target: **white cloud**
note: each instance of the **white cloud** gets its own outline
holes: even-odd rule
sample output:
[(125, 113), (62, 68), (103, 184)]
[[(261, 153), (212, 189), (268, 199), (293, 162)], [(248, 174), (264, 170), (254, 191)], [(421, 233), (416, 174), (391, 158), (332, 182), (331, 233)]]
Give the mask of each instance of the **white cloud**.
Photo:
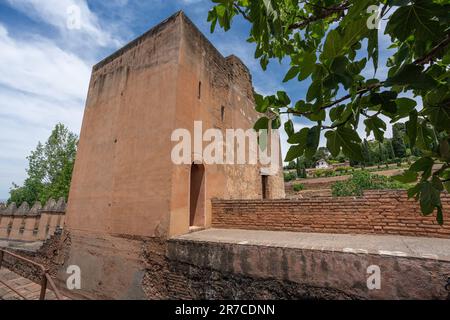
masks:
[(10, 37), (4, 27), (0, 24), (0, 61), (3, 61), (0, 65), (0, 85), (2, 85), (30, 93), (43, 96), (54, 97), (62, 96), (66, 99), (84, 99), (87, 89), (90, 72), (90, 68), (86, 63), (76, 56), (59, 48), (53, 43), (45, 39), (40, 38), (24, 41), (19, 41)]
[(10, 37), (6, 28), (0, 24), (0, 75), (0, 140), (0, 198), (6, 197), (12, 182), (21, 183), (25, 177), (26, 157), (35, 147), (38, 141), (45, 141), (56, 123), (61, 122), (67, 125), (71, 131), (78, 133), (80, 129), (84, 104), (90, 76), (90, 66), (75, 55), (60, 48), (47, 39), (33, 38), (26, 40), (18, 40)]
[(203, 0), (181, 0), (179, 1), (185, 4), (193, 4), (205, 1)]
[[(118, 39), (101, 27), (97, 17), (89, 8), (86, 0), (6, 0), (11, 6), (39, 22), (43, 22), (57, 28), (63, 36), (73, 42), (87, 43), (85, 41), (92, 41), (97, 45), (105, 47), (109, 46), (118, 47), (124, 42), (120, 39)], [(68, 28), (73, 18), (79, 19), (79, 29)], [(124, 5), (128, 1), (123, 0), (114, 2), (120, 5)]]

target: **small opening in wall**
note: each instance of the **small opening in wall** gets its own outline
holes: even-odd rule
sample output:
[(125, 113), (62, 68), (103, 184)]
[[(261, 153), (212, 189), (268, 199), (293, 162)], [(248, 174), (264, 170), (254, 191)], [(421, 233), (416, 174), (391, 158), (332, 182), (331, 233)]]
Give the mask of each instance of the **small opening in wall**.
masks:
[(268, 177), (269, 176), (265, 175), (260, 176), (262, 177), (262, 199), (264, 200), (268, 198), (267, 191), (268, 191), (267, 189), (268, 181)]
[(202, 87), (202, 83), (200, 80), (198, 87), (198, 99), (201, 99), (201, 93)]
[(189, 195), (190, 201), (190, 227), (203, 227), (205, 222), (205, 168), (203, 164), (197, 164), (193, 163), (191, 167), (190, 184), (190, 191)]
[(223, 105), (221, 108), (221, 121), (223, 122), (224, 121), (225, 113), (225, 108)]

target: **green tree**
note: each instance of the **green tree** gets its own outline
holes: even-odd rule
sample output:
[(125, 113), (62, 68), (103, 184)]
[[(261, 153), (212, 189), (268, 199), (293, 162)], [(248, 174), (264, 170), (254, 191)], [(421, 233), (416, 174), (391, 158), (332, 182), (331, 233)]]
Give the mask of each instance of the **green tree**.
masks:
[(364, 139), (362, 146), (363, 161), (365, 166), (370, 166), (372, 163), (372, 158), (370, 150), (369, 145), (366, 139)]
[(315, 164), (318, 161), (322, 159), (326, 160), (329, 158), (330, 154), (329, 150), (325, 147), (319, 147), (318, 149), (312, 158), (312, 162)]
[(297, 158), (296, 163), (296, 169), (297, 177), (300, 178), (305, 178), (307, 177), (306, 172), (305, 163), (301, 158)]
[(391, 160), (395, 159), (395, 154), (392, 142), (392, 139), (385, 139), (384, 144), (383, 142), (384, 146), (387, 160)]
[(10, 191), (10, 198), (7, 203), (15, 202), (19, 204), (25, 201), (31, 204), (37, 201), (44, 203), (50, 198), (58, 198), (63, 197), (67, 200), (76, 153), (78, 137), (72, 133), (62, 124), (57, 124), (44, 146), (39, 142), (36, 148), (27, 158), (29, 163), (27, 171), (28, 176), (25, 181), (23, 187), (13, 183), (13, 186)]
[[(450, 191), (450, 74), (447, 69), (450, 62), (449, 44), (450, 40), (449, 16), (450, 6), (447, 0), (311, 0), (307, 1), (289, 0), (213, 0), (215, 5), (208, 14), (212, 32), (218, 24), (225, 30), (230, 29), (233, 19), (239, 15), (251, 25), (249, 41), (256, 44), (255, 55), (264, 71), (272, 59), (290, 61), (291, 65), (284, 79), (285, 83), (293, 79), (301, 82), (310, 79), (310, 83), (304, 99), (293, 102), (286, 92), (280, 91), (271, 96), (255, 95), (256, 109), (263, 116), (255, 125), (255, 129), (266, 129), (269, 122), (265, 115), (269, 110), (279, 117), (271, 122), (274, 129), (281, 125), (281, 115), (287, 114), (308, 119), (315, 124), (310, 128), (304, 128), (298, 132), (287, 132), (292, 146), (287, 155), (287, 162), (303, 155), (310, 159), (316, 153), (322, 131), (324, 131), (329, 151), (335, 157), (341, 151), (352, 160), (363, 161), (361, 139), (356, 129), (361, 120), (364, 124), (368, 135), (372, 133), (377, 141), (382, 142), (387, 126), (382, 115), (394, 123), (408, 117), (406, 128), (410, 145), (419, 148), (424, 155), (402, 176), (396, 178), (404, 182), (419, 182), (409, 190), (409, 196), (419, 199), (423, 214), (429, 215), (437, 210), (437, 222), (443, 223), (442, 205), (440, 195), (444, 188)], [(379, 34), (374, 23), (377, 14), (370, 11), (374, 5), (379, 7), (379, 17), (388, 21), (384, 33), (390, 36), (393, 54), (387, 61), (388, 73), (385, 79), (378, 79), (372, 76), (379, 66)], [(406, 94), (420, 98), (424, 105), (419, 107), (414, 99), (406, 98)], [(442, 163), (438, 171), (431, 171), (434, 163)]]
[(404, 141), (406, 136), (406, 127), (404, 123), (397, 123), (393, 125), (393, 134), (392, 143), (395, 155), (398, 158), (402, 158), (406, 157), (406, 150), (407, 148)]

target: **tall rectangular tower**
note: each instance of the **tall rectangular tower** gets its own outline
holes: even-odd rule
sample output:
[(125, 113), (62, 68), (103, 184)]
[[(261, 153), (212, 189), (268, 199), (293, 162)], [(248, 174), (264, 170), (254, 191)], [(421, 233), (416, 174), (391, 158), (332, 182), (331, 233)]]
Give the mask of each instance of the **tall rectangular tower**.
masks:
[[(171, 152), (174, 145), (170, 138), (175, 129), (186, 128), (194, 135), (194, 121), (201, 121), (203, 130), (211, 128), (226, 129), (251, 129), (259, 115), (254, 111), (253, 90), (249, 71), (235, 55), (224, 59), (181, 11), (163, 22), (94, 67), (89, 91), (71, 189), (67, 217), (67, 227), (72, 230), (136, 236), (167, 236), (187, 233), (192, 223), (190, 216), (191, 204), (197, 191), (204, 194), (199, 201), (205, 210), (204, 217), (198, 217), (197, 227), (207, 227), (210, 223), (210, 198), (224, 198), (257, 199), (262, 197), (261, 165), (232, 165), (176, 165), (171, 159)], [(270, 198), (283, 197), (281, 170), (269, 185)], [(201, 184), (197, 189), (195, 181), (197, 176)]]
[[(225, 136), (225, 129), (250, 129), (259, 117), (254, 109), (253, 90), (249, 71), (236, 56), (224, 58), (181, 11), (169, 18), (95, 66), (93, 70), (80, 138), (67, 209), (66, 228), (71, 235), (72, 245), (68, 264), (75, 264), (90, 271), (86, 292), (106, 292), (95, 282), (111, 281), (118, 284), (106, 296), (119, 297), (139, 276), (139, 248), (127, 239), (167, 238), (186, 233), (195, 228), (209, 227), (211, 223), (211, 198), (239, 199), (284, 198), (284, 186), (281, 168), (271, 176), (264, 172), (259, 164), (230, 165), (206, 164), (193, 152), (192, 163), (179, 165), (172, 161), (171, 155), (174, 144), (171, 140), (174, 130), (184, 128), (194, 136), (194, 121), (201, 121), (203, 130), (213, 128), (221, 130)], [(112, 277), (111, 272), (118, 272), (123, 279), (96, 279)], [(128, 295), (138, 298), (139, 292)]]

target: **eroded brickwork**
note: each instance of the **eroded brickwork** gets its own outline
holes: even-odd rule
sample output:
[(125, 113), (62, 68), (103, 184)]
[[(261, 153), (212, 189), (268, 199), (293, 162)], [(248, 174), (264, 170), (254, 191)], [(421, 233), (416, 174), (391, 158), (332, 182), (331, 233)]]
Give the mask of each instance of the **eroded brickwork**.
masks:
[[(16, 253), (21, 256), (25, 257), (46, 267), (49, 271), (50, 275), (54, 278), (56, 277), (59, 270), (64, 264), (68, 256), (68, 254), (71, 244), (71, 238), (69, 233), (63, 231), (62, 233), (58, 233), (49, 238), (39, 250), (34, 252), (9, 249), (8, 250)], [(41, 272), (38, 268), (18, 260), (6, 254), (4, 260), (4, 267), (20, 275), (39, 284), (42, 278)], [(62, 282), (59, 283), (61, 288)]]
[[(287, 279), (279, 279), (263, 276), (259, 277), (233, 272), (231, 267), (236, 260), (248, 258), (244, 255), (240, 257), (234, 256), (230, 250), (231, 246), (223, 248), (216, 244), (210, 243), (201, 244), (191, 243), (182, 244), (175, 241), (162, 242), (157, 240), (150, 240), (143, 243), (143, 255), (145, 259), (146, 269), (142, 284), (143, 289), (148, 299), (181, 299), (185, 300), (200, 299), (354, 299), (363, 298), (351, 293), (347, 293), (338, 289), (322, 286), (317, 286), (294, 282)], [(192, 260), (188, 261), (175, 247), (180, 248), (184, 253), (192, 256)], [(211, 260), (211, 255), (214, 251), (215, 258)], [(211, 262), (214, 265), (206, 265)]]
[[(447, 277), (450, 272), (450, 265), (448, 261), (407, 257), (396, 257), (373, 254), (361, 254), (282, 247), (190, 241), (173, 239), (165, 243), (146, 243), (144, 247), (146, 268), (142, 285), (148, 299), (372, 299), (446, 299), (450, 298), (444, 287)], [(373, 265), (379, 266), (381, 271), (381, 290), (370, 290), (367, 286), (367, 268)]]

